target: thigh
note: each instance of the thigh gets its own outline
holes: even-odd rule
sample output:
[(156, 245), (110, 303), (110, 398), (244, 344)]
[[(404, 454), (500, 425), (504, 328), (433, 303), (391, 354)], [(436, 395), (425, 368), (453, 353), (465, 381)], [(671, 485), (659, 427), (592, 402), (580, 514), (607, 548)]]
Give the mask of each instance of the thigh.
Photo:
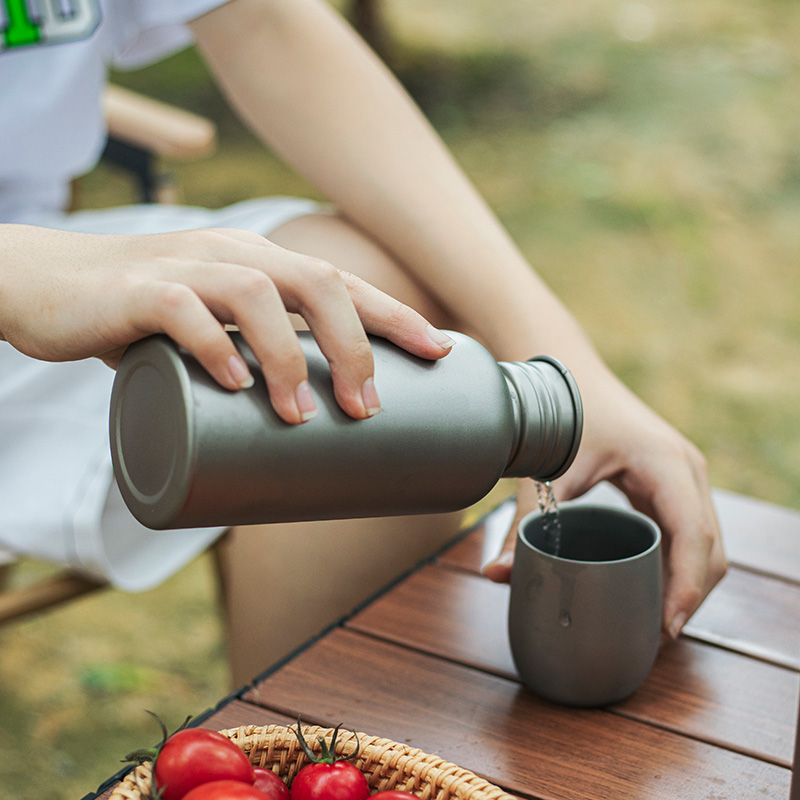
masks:
[(304, 215), (293, 219), (275, 229), (267, 238), (285, 248), (325, 259), (338, 268), (352, 273), (413, 308), (437, 327), (452, 328), (453, 324), (442, 307), (421, 284), (411, 277), (400, 262), (391, 256), (369, 237), (341, 216), (333, 212)]
[(394, 579), (452, 539), (458, 533), (461, 513), (449, 514), (253, 526), (232, 529), (214, 548), (221, 579), (229, 654), (234, 687), (242, 685), (332, 623), (355, 608)]

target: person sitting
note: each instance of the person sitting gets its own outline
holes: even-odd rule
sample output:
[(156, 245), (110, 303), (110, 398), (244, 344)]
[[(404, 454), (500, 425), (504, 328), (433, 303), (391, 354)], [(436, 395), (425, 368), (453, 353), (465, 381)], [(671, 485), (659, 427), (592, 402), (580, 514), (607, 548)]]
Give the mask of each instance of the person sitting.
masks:
[[(0, 537), (6, 546), (105, 576), (118, 587), (136, 592), (158, 584), (217, 540), (234, 683), (243, 682), (453, 534), (458, 520), (454, 515), (163, 532), (147, 531), (129, 515), (113, 483), (106, 427), (112, 371), (126, 345), (152, 333), (165, 333), (190, 350), (221, 385), (235, 392), (253, 380), (223, 327), (237, 325), (262, 365), (271, 403), (287, 424), (313, 424), (314, 408), (295, 328), (308, 326), (330, 362), (337, 402), (353, 418), (364, 419), (381, 409), (366, 333), (378, 334), (423, 358), (446, 358), (452, 342), (442, 328), (469, 332), (501, 360), (522, 360), (543, 352), (563, 360), (578, 381), (586, 408), (583, 444), (574, 465), (554, 486), (558, 500), (577, 497), (599, 481), (609, 480), (660, 524), (667, 542), (664, 630), (674, 637), (726, 569), (703, 458), (695, 447), (630, 392), (607, 368), (573, 316), (541, 280), (397, 81), (333, 9), (320, 0), (73, 0), (73, 14), (65, 16), (51, 4), (41, 6), (46, 19), (31, 19), (20, 5), (9, 18), (0, 58), (0, 296), (0, 372), (0, 459)], [(162, 58), (193, 41), (234, 109), (260, 138), (328, 198), (329, 206), (295, 198), (257, 198), (222, 209), (135, 206), (67, 213), (68, 182), (98, 161), (105, 137), (100, 101), (108, 66), (134, 67)], [(519, 483), (517, 512), (503, 551), (484, 571), (494, 580), (508, 581), (514, 531), (521, 516), (536, 507), (536, 487), (527, 479)]]

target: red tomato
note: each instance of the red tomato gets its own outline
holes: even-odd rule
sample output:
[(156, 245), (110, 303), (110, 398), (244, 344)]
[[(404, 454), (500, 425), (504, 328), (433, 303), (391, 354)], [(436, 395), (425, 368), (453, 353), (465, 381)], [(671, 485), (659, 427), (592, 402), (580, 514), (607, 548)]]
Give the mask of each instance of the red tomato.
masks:
[(220, 780), (202, 784), (189, 791), (185, 796), (185, 800), (268, 800), (269, 796), (260, 791), (253, 786), (246, 783), (232, 780)]
[(157, 758), (155, 768), (155, 782), (165, 800), (180, 800), (193, 788), (212, 781), (230, 780), (252, 785), (255, 778), (254, 769), (244, 752), (228, 739), (215, 731), (193, 728), (188, 728), (178, 731), (168, 738)]
[(380, 792), (378, 792), (372, 796), (371, 800), (375, 800), (375, 798), (379, 798), (379, 800), (419, 800), (418, 796), (406, 791), (398, 790), (387, 790)]
[(289, 789), (282, 779), (274, 772), (270, 769), (258, 768), (255, 768), (255, 778), (254, 787), (261, 791), (273, 800), (290, 800), (290, 794)]
[(291, 788), (291, 800), (367, 800), (370, 793), (369, 786), (365, 777), (354, 765), (344, 761), (336, 761), (332, 763), (313, 763), (305, 765), (294, 779)]

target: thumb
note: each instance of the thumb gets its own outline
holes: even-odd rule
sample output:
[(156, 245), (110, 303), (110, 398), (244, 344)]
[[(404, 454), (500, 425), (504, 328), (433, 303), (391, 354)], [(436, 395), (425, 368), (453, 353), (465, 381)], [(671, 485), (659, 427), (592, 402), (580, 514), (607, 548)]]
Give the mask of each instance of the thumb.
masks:
[(510, 582), (519, 524), (526, 515), (538, 507), (538, 493), (535, 482), (529, 479), (519, 480), (515, 507), (512, 519), (506, 525), (505, 535), (499, 553), (483, 567), (482, 572), (484, 576), (495, 582), (506, 583)]

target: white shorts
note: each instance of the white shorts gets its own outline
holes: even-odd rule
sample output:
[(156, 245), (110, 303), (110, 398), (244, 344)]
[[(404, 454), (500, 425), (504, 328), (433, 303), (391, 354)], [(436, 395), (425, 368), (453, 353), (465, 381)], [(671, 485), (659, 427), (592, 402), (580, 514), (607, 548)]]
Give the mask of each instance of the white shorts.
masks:
[[(108, 407), (114, 372), (97, 359), (66, 363), (41, 362), (27, 357), (0, 341), (0, 547), (62, 564), (107, 580), (125, 591), (142, 591), (159, 584), (194, 558), (223, 532), (221, 528), (153, 532), (137, 522), (124, 505), (113, 478), (108, 438)], [(44, 218), (33, 223), (70, 231), (102, 233), (154, 233), (205, 227), (242, 228), (266, 235), (288, 220), (320, 210), (313, 201), (279, 197), (246, 201), (220, 210), (172, 206), (133, 206)]]

